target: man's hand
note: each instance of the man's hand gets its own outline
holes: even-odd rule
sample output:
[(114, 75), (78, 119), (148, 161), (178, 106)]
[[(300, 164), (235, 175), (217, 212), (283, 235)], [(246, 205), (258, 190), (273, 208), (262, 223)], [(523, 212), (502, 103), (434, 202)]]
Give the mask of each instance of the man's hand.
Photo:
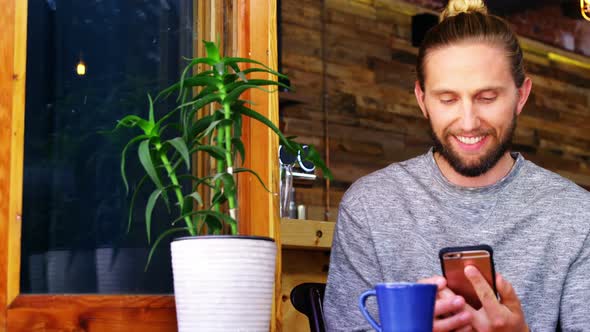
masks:
[(417, 281), (420, 283), (436, 284), (438, 289), (437, 294), (437, 298), (435, 303), (434, 316), (433, 332), (442, 332), (458, 330), (463, 331), (471, 331), (471, 325), (473, 314), (465, 309), (467, 306), (464, 299), (460, 296), (455, 295), (450, 289), (446, 288), (446, 279), (440, 276), (436, 276), (424, 279)]
[(472, 308), (466, 310), (474, 314), (473, 327), (480, 332), (487, 332), (496, 331), (501, 332), (505, 331), (516, 332), (524, 332), (529, 330), (526, 324), (520, 301), (517, 296), (511, 284), (507, 281), (498, 273), (496, 277), (496, 286), (501, 298), (501, 303), (496, 297), (492, 289), (478, 269), (473, 266), (467, 266), (463, 271), (473, 286), (482, 304), (482, 308), (474, 313)]

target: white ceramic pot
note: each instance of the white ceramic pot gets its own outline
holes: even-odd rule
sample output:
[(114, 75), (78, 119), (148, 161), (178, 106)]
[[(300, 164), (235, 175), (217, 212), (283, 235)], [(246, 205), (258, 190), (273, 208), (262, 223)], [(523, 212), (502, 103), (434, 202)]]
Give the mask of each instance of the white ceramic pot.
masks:
[(200, 331), (218, 331), (265, 332), (269, 330), (272, 306), (275, 273), (276, 243), (271, 238), (243, 236), (198, 236), (175, 239), (171, 244), (172, 261), (177, 318), (179, 332)]

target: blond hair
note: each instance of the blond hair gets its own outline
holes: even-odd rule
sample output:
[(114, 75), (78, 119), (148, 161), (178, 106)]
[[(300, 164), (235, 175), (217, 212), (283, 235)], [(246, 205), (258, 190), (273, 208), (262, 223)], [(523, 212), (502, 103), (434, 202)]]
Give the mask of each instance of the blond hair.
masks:
[(428, 31), (419, 49), (416, 69), (418, 81), (424, 92), (424, 82), (426, 78), (424, 62), (430, 51), (453, 44), (469, 41), (485, 43), (503, 48), (507, 57), (513, 79), (517, 87), (521, 87), (525, 78), (525, 74), (523, 62), (523, 53), (516, 36), (506, 21), (497, 16), (489, 14), (485, 5), (482, 0), (450, 0), (447, 6), (441, 14), (441, 22)]
[(487, 14), (488, 12), (487, 8), (484, 3), (480, 0), (458, 0), (456, 1), (450, 0), (441, 15), (441, 19), (443, 20), (449, 17), (459, 15), (457, 14), (464, 13), (475, 12), (479, 12), (483, 14)]

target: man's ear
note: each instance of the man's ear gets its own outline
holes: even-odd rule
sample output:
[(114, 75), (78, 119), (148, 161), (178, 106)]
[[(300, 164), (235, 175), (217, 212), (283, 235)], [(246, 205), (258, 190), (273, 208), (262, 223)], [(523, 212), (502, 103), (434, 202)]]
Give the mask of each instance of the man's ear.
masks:
[(516, 111), (516, 114), (519, 115), (522, 111), (530, 94), (532, 86), (532, 81), (529, 77), (525, 77), (525, 79), (522, 85), (518, 90), (518, 99)]
[(416, 99), (421, 110), (424, 116), (428, 119), (428, 114), (425, 106), (424, 99), (425, 94), (420, 85), (419, 81), (417, 79), (415, 82), (414, 94), (415, 92)]

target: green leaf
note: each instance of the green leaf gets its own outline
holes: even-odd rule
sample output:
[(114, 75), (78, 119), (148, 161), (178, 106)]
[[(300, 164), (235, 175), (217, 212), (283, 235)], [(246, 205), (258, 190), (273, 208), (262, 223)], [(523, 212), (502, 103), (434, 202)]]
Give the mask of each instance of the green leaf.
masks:
[(181, 174), (183, 175), (179, 175), (178, 178), (179, 180), (184, 179), (188, 179), (194, 181), (200, 180), (199, 179), (199, 178), (191, 174)]
[(208, 58), (215, 62), (220, 62), (221, 60), (219, 50), (216, 44), (215, 43), (203, 40), (203, 41), (205, 45), (207, 56)]
[(128, 220), (127, 231), (125, 232), (129, 233), (131, 227), (133, 215), (133, 209), (135, 205), (135, 201), (137, 196), (140, 191), (141, 188), (145, 182), (148, 178), (148, 175), (144, 175), (140, 181), (138, 183), (133, 193), (130, 203), (130, 205), (128, 213)]
[(232, 140), (231, 140), (234, 151), (234, 155), (231, 157), (235, 160), (236, 159), (235, 152), (236, 151), (238, 152), (240, 156), (240, 159), (242, 166), (245, 161), (245, 148), (243, 142), (238, 138), (232, 138)]
[(191, 88), (197, 86), (208, 86), (215, 90), (217, 89), (218, 85), (222, 83), (222, 81), (218, 78), (214, 76), (194, 76), (186, 79), (185, 78), (184, 84), (184, 88), (191, 87)]
[(191, 234), (190, 229), (187, 227), (174, 227), (176, 228), (171, 228), (162, 233), (156, 240), (152, 246), (149, 253), (146, 265), (145, 264), (144, 272), (147, 271), (149, 265), (156, 248), (161, 241), (161, 240), (170, 235), (174, 233), (178, 233), (184, 231), (189, 232), (187, 233)]
[(195, 138), (210, 126), (212, 121), (213, 121), (214, 117), (213, 115), (208, 115), (203, 117), (192, 123), (192, 125), (190, 129), (189, 130), (189, 137), (194, 138)]
[(149, 144), (149, 140), (143, 140), (140, 144), (138, 151), (140, 161), (145, 170), (153, 182), (156, 186), (156, 187), (161, 189), (163, 186), (160, 180), (157, 172), (152, 160), (150, 152)]
[(234, 105), (234, 111), (241, 113), (239, 114), (245, 115), (258, 121), (264, 124), (268, 127), (274, 132), (278, 135), (282, 143), (284, 142), (289, 148), (290, 146), (285, 137), (279, 129), (279, 128), (274, 125), (271, 121), (261, 114), (253, 110), (242, 105)]
[(235, 168), (234, 171), (234, 173), (241, 173), (246, 172), (252, 174), (256, 177), (259, 182), (268, 193), (274, 194), (265, 184), (259, 175), (254, 171), (250, 169), (246, 168)]
[(238, 112), (233, 112), (232, 110), (232, 114), (231, 116), (233, 123), (233, 137), (239, 139), (241, 138), (242, 134), (242, 115)]
[(197, 201), (199, 206), (203, 206), (203, 201), (199, 193), (198, 192), (194, 192), (189, 195), (185, 197), (190, 198), (192, 198)]
[(227, 173), (223, 173), (219, 175), (221, 180), (222, 180), (223, 184), (223, 189), (224, 195), (229, 198), (230, 196), (234, 196), (236, 191), (236, 188), (235, 181), (232, 175)]
[(216, 93), (218, 90), (218, 88), (216, 87), (206, 86), (195, 96), (194, 96), (192, 100), (195, 100), (200, 99), (208, 95)]
[(227, 196), (221, 191), (217, 191), (213, 196), (211, 201), (211, 205), (220, 204), (224, 204), (227, 200)]
[(148, 94), (149, 106), (149, 121), (151, 124), (155, 123), (154, 118), (154, 104), (152, 98), (150, 94)]
[[(202, 129), (201, 131), (201, 135), (199, 136), (210, 136), (211, 132), (217, 127), (218, 127), (222, 120), (220, 120), (210, 121), (207, 127), (204, 131)], [(213, 120), (212, 118), (211, 120)]]
[[(298, 151), (303, 151), (300, 145), (286, 138), (276, 126), (268, 119), (261, 114), (242, 105), (237, 105), (233, 107), (235, 111), (259, 121), (263, 123), (279, 136), (279, 139), (282, 144), (293, 153), (297, 154)], [(317, 151), (313, 146), (309, 146), (309, 150), (305, 159), (311, 161), (318, 167), (322, 170), (324, 177), (328, 179), (332, 179), (332, 173), (325, 164)]]
[(129, 115), (122, 118), (124, 119), (119, 120), (117, 125), (115, 129), (119, 128), (122, 126), (130, 128), (133, 127), (137, 126), (141, 128), (144, 132), (146, 135), (150, 133), (154, 125), (144, 119), (136, 115)]
[(226, 64), (226, 65), (230, 65), (234, 63), (252, 63), (257, 64), (265, 68), (267, 72), (276, 76), (287, 79), (288, 77), (285, 75), (275, 71), (266, 65), (258, 61), (246, 58), (232, 57), (226, 57), (222, 59), (222, 62)]
[[(199, 73), (188, 78), (184, 80), (184, 85), (193, 86), (206, 85), (208, 84), (200, 84), (200, 82), (205, 82), (196, 80), (194, 82), (193, 79), (200, 78), (207, 76), (210, 76), (214, 74), (214, 70), (208, 70)], [(157, 95), (154, 101), (155, 102), (161, 99), (167, 99), (174, 91), (179, 90), (181, 86), (181, 82), (178, 82), (163, 90)], [(189, 84), (193, 83), (194, 85)]]
[[(241, 77), (237, 74), (225, 74), (223, 78), (223, 85), (226, 86), (236, 81), (236, 80)], [(244, 74), (242, 73), (241, 73), (242, 75)], [(245, 76), (244, 77), (245, 79)]]
[(286, 84), (279, 82), (271, 80), (257, 79), (251, 79), (247, 81), (238, 81), (230, 84), (226, 86), (226, 92), (229, 94), (237, 88), (244, 85), (253, 86), (251, 87), (258, 86), (256, 87), (265, 86), (280, 86), (286, 88), (290, 88)]
[(151, 243), (151, 225), (152, 213), (158, 198), (159, 198), (163, 191), (167, 189), (164, 188), (160, 188), (154, 190), (149, 197), (146, 206), (145, 213), (146, 231), (148, 243)]
[(219, 234), (219, 233), (223, 227), (223, 225), (221, 221), (214, 217), (209, 215), (207, 215), (204, 220), (204, 224), (207, 224), (208, 234)]
[(199, 145), (191, 149), (191, 153), (197, 151), (204, 151), (208, 153), (210, 155), (217, 160), (223, 160), (225, 157), (225, 149), (216, 146), (210, 145)]
[(242, 72), (236, 62), (231, 62), (227, 63), (233, 70), (241, 79), (246, 80), (244, 73)]
[[(247, 75), (254, 72), (259, 72), (268, 73), (270, 72), (266, 69), (260, 68), (253, 67), (255, 68), (248, 68), (242, 71), (243, 74)], [(285, 79), (288, 76), (283, 75)]]
[(194, 110), (190, 112), (191, 116), (199, 109), (212, 102), (216, 101), (220, 101), (220, 97), (216, 94), (212, 94), (204, 97), (200, 99), (185, 103), (181, 104), (161, 118), (155, 125), (159, 126), (170, 117), (180, 110), (186, 107), (191, 106)]
[(208, 210), (196, 210), (198, 211), (193, 211), (182, 216), (181, 216), (173, 221), (173, 225), (174, 224), (179, 221), (184, 219), (187, 216), (193, 216), (195, 215), (200, 216), (204, 216), (202, 217), (209, 215), (214, 217), (228, 224), (235, 224), (236, 222), (235, 220), (228, 215), (216, 211)]
[(309, 146), (308, 155), (304, 158), (307, 160), (311, 161), (315, 166), (319, 167), (322, 171), (325, 178), (329, 179), (333, 179), (333, 176), (330, 170), (324, 162), (319, 153), (313, 146)]
[(213, 67), (217, 61), (215, 61), (209, 58), (195, 58), (190, 61), (190, 62), (185, 68), (182, 73), (181, 75), (180, 84), (180, 90), (182, 91), (184, 88), (184, 84), (185, 78), (188, 73), (188, 71), (192, 69), (195, 65), (200, 64), (207, 64)]
[(235, 102), (240, 96), (243, 93), (247, 90), (252, 88), (256, 89), (261, 90), (267, 93), (272, 93), (273, 91), (263, 88), (257, 85), (250, 84), (244, 83), (246, 82), (241, 82), (242, 85), (239, 86), (235, 88), (225, 96), (221, 102), (223, 104), (231, 104)]
[(129, 188), (125, 170), (126, 158), (126, 153), (129, 147), (138, 141), (142, 139), (145, 139), (149, 137), (145, 135), (139, 135), (130, 140), (125, 146), (122, 151), (120, 169), (122, 178), (125, 186), (126, 191), (127, 195), (129, 192)]
[(179, 105), (181, 106), (177, 106), (177, 109), (182, 109), (186, 107), (190, 107), (190, 112), (188, 112), (188, 116), (192, 117), (196, 112), (197, 111), (207, 105), (213, 102), (221, 102), (221, 97), (217, 94), (209, 94), (211, 95), (202, 96), (204, 97)]
[(212, 179), (213, 179), (213, 176), (205, 176), (207, 177), (203, 177), (194, 181), (193, 186), (193, 191), (196, 191), (197, 190), (199, 185), (204, 184), (209, 187), (211, 188), (215, 188), (214, 187), (211, 183), (207, 182)]
[(176, 137), (176, 138), (166, 141), (166, 142), (170, 144), (179, 152), (186, 164), (187, 170), (190, 170), (190, 157), (188, 148), (185, 141), (180, 137)]

